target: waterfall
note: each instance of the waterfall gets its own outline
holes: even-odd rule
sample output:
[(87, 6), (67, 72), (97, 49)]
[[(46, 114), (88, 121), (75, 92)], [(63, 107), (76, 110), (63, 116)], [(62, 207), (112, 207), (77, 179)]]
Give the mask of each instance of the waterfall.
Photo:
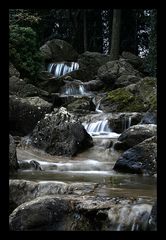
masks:
[(151, 205), (147, 204), (137, 204), (133, 205), (126, 205), (121, 207), (117, 206), (111, 208), (108, 213), (108, 216), (111, 222), (112, 228), (111, 226), (111, 230), (120, 231), (146, 231), (148, 223), (149, 217), (152, 207)]
[(125, 116), (123, 120), (122, 118), (122, 127), (123, 131), (127, 129), (131, 126), (131, 116)]
[(95, 122), (85, 123), (87, 122), (82, 123), (88, 133), (92, 136), (100, 136), (104, 135), (102, 136), (108, 135), (106, 136), (112, 138), (116, 137), (120, 136), (118, 135), (121, 135), (114, 132), (113, 133), (110, 127), (109, 128), (108, 120), (106, 119), (102, 119), (104, 120), (100, 120)]
[(82, 82), (78, 80), (73, 80), (75, 81), (68, 82), (63, 86), (61, 90), (61, 94), (66, 95), (86, 95), (87, 93), (85, 88)]
[(99, 113), (100, 113), (104, 112), (98, 108), (100, 108), (101, 99), (100, 99), (97, 104), (96, 106), (96, 110), (95, 111)]
[(79, 64), (76, 62), (64, 62), (60, 63), (52, 63), (48, 64), (48, 72), (52, 73), (56, 77), (62, 76), (66, 74), (67, 73), (71, 72), (78, 69), (79, 68)]

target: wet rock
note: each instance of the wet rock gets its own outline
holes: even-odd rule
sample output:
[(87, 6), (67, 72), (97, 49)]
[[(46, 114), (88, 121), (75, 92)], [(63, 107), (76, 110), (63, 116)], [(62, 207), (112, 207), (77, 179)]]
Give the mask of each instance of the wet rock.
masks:
[(47, 41), (40, 49), (41, 52), (43, 57), (46, 61), (53, 62), (70, 61), (77, 61), (78, 55), (78, 54), (70, 44), (63, 40), (57, 39), (52, 39), (54, 40)]
[(33, 97), (21, 98), (14, 95), (10, 95), (12, 96), (9, 96), (9, 112), (10, 132), (14, 135), (23, 136), (29, 134), (33, 129), (36, 125), (37, 123), (46, 113), (51, 112), (52, 108), (52, 104), (49, 103), (42, 99), (38, 97)]
[(133, 148), (130, 148), (122, 154), (122, 155), (117, 161), (115, 164), (113, 169), (117, 171), (124, 172), (153, 175), (156, 174), (157, 170), (157, 148), (156, 137), (151, 137), (134, 146)]
[(60, 195), (69, 194), (74, 194), (80, 196), (90, 193), (96, 188), (97, 184), (95, 183), (69, 183), (54, 181), (43, 181), (37, 182), (24, 180), (20, 180), (12, 179), (13, 180), (9, 180), (9, 189), (10, 203), (10, 207), (11, 211), (12, 211), (21, 204), (28, 201), (35, 199), (36, 197), (40, 197), (42, 196), (60, 194)]
[(10, 231), (116, 231), (120, 230), (127, 231), (145, 231), (146, 229), (147, 222), (151, 209), (151, 205), (147, 204), (134, 204), (132, 200), (115, 199), (99, 198), (87, 196), (84, 196), (84, 198), (76, 196), (59, 196), (56, 195), (52, 196), (39, 197), (31, 201), (23, 203), (13, 211), (9, 218), (9, 225)]
[(114, 147), (117, 151), (118, 150), (120, 149), (125, 150), (141, 142), (146, 139), (156, 135), (157, 133), (157, 126), (154, 124), (137, 124), (139, 125), (134, 125), (129, 128), (126, 130), (119, 136), (118, 140), (119, 141), (115, 143)]
[(40, 121), (34, 129), (31, 137), (33, 146), (44, 150), (48, 153), (52, 154), (53, 155), (60, 155), (73, 156), (79, 152), (80, 152), (94, 145), (91, 136), (89, 135), (81, 124), (81, 123), (77, 122), (74, 120), (74, 116), (68, 113), (65, 108), (62, 107), (57, 113), (53, 112), (52, 113), (45, 116), (45, 118)]
[(17, 160), (16, 149), (15, 141), (14, 140), (12, 136), (10, 134), (9, 136), (9, 169), (10, 173), (12, 173), (16, 171), (19, 167)]

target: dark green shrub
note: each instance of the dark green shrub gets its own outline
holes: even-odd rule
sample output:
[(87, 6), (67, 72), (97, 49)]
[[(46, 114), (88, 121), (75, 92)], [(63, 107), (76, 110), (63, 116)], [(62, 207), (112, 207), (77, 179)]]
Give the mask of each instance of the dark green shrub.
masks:
[(9, 58), (10, 60), (18, 70), (20, 73), (22, 78), (23, 77), (27, 77), (33, 80), (37, 74), (41, 66), (42, 59), (39, 51), (39, 47), (37, 45), (36, 33), (34, 31), (31, 27), (21, 27), (18, 25), (10, 25), (9, 28), (10, 32), (9, 33)]

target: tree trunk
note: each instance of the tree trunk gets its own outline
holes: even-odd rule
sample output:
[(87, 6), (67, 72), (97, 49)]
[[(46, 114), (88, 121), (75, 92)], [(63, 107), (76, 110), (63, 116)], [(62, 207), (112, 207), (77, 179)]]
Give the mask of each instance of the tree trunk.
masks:
[(120, 24), (121, 14), (121, 10), (119, 9), (114, 9), (113, 12), (113, 19), (112, 30), (111, 47), (111, 53), (110, 51), (111, 59), (113, 60), (117, 60), (119, 57), (119, 52), (120, 36)]
[(87, 29), (86, 16), (86, 9), (84, 9), (83, 12), (83, 19), (84, 33), (84, 52), (87, 51)]

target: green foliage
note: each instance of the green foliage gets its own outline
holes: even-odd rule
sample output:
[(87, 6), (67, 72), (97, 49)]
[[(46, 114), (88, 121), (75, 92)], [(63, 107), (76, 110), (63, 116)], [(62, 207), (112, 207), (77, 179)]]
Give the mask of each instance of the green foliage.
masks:
[(32, 79), (34, 79), (40, 68), (41, 64), (41, 55), (38, 49), (36, 38), (36, 34), (32, 28), (30, 27), (22, 27), (16, 24), (17, 25), (10, 25), (9, 28), (10, 32), (9, 39), (9, 56), (10, 60), (20, 72), (21, 76), (24, 77), (28, 77)]

